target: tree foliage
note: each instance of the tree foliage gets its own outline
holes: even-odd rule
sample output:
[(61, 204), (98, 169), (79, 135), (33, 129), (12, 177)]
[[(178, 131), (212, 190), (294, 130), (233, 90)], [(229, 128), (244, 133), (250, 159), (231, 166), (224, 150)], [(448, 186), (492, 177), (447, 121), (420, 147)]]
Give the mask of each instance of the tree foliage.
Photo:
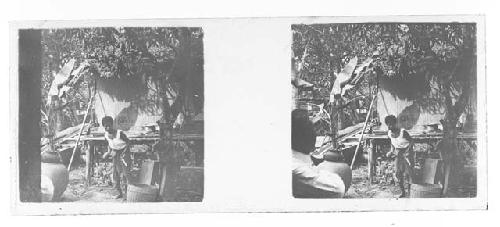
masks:
[[(425, 81), (426, 89), (419, 92), (421, 97), (428, 96), (433, 102), (425, 103), (427, 108), (440, 103), (445, 103), (448, 116), (455, 122), (466, 107), (468, 111), (475, 110), (476, 53), (476, 35), (475, 24), (435, 24), (424, 24), (370, 23), (368, 24), (332, 24), (296, 25), (292, 26), (293, 34), (293, 55), (296, 61), (301, 62), (299, 70), (302, 78), (315, 84), (321, 88), (321, 94), (326, 95), (331, 89), (332, 83), (335, 79), (334, 72), (339, 72), (349, 59), (355, 56), (359, 57), (361, 61), (368, 57), (375, 57), (374, 65), (383, 77), (395, 80), (406, 80), (411, 81), (416, 78)], [(370, 77), (365, 81), (365, 85), (361, 90), (367, 91), (367, 84), (376, 84), (375, 77)]]
[[(77, 59), (76, 67), (84, 62), (90, 63), (92, 67), (89, 72), (82, 80), (79, 87), (72, 89), (65, 99), (63, 106), (76, 103), (79, 109), (85, 109), (88, 98), (88, 89), (93, 86), (93, 77), (115, 78), (130, 77), (139, 77), (144, 84), (151, 79), (176, 84), (187, 84), (186, 78), (190, 78), (191, 93), (197, 97), (203, 97), (203, 33), (201, 28), (132, 27), (116, 28), (110, 27), (103, 28), (82, 28), (52, 29), (42, 30), (42, 48), (43, 52), (42, 59), (43, 68), (42, 83), (42, 103), (47, 104), (46, 96), (55, 73), (59, 71), (65, 63), (71, 59)], [(203, 101), (196, 102), (198, 110), (202, 108)]]

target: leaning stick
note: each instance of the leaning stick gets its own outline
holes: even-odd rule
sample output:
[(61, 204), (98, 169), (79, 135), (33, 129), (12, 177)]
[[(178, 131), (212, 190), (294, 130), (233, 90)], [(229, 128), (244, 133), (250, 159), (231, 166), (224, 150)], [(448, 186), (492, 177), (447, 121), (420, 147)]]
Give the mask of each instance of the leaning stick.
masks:
[(89, 100), (87, 109), (83, 120), (82, 125), (79, 132), (75, 146), (73, 150), (69, 165), (68, 166), (68, 171), (70, 171), (72, 163), (73, 162), (75, 153), (78, 146), (79, 140), (80, 142), (81, 135), (83, 131), (85, 124), (85, 122), (87, 118), (90, 108), (91, 105), (94, 97), (97, 92), (95, 92), (90, 98)]
[(352, 169), (354, 165), (358, 151), (360, 145), (363, 139), (364, 133), (366, 129), (370, 116), (376, 95), (375, 94), (372, 98), (372, 99), (369, 110), (366, 117), (362, 131), (358, 143), (356, 147), (352, 161), (350, 166), (351, 168)]

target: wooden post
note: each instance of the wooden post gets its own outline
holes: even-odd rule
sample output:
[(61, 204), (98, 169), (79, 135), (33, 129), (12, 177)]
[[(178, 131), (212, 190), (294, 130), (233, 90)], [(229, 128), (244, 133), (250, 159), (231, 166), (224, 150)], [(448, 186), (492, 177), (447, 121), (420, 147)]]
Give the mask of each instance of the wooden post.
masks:
[(87, 186), (90, 186), (91, 184), (91, 180), (93, 173), (93, 161), (95, 145), (93, 141), (89, 141), (89, 147), (86, 153), (86, 180)]
[(371, 184), (373, 179), (374, 169), (373, 171), (374, 157), (374, 147), (373, 140), (369, 139), (371, 140), (368, 140), (369, 149), (368, 150), (368, 165), (369, 183)]

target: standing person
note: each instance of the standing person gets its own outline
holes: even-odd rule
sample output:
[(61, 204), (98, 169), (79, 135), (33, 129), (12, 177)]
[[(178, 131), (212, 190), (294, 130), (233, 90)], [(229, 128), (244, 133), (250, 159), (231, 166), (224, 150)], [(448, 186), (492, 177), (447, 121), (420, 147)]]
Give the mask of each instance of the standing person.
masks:
[(402, 192), (399, 198), (403, 198), (406, 196), (405, 185), (405, 175), (408, 175), (408, 190), (410, 190), (410, 183), (412, 183), (414, 161), (413, 144), (413, 140), (409, 134), (405, 129), (401, 128), (397, 125), (397, 120), (394, 115), (390, 115), (385, 118), (385, 122), (388, 128), (388, 136), (391, 142), (391, 150), (388, 154), (388, 156), (395, 155), (396, 177), (398, 181), (399, 186)]
[(130, 149), (129, 148), (130, 141), (127, 137), (123, 132), (124, 131), (114, 129), (113, 124), (113, 118), (109, 116), (102, 117), (102, 125), (106, 131), (104, 136), (108, 143), (108, 150), (103, 156), (103, 158), (107, 158), (110, 154), (113, 161), (113, 176), (114, 186), (118, 193), (117, 198), (124, 198), (124, 191), (126, 194), (127, 187), (127, 183), (129, 180), (129, 173), (131, 165)]

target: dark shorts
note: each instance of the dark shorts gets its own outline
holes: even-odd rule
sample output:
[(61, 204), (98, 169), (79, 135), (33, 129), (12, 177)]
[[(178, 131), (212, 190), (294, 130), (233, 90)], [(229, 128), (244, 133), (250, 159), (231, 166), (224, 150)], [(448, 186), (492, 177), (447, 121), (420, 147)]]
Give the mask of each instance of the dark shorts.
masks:
[(126, 193), (126, 185), (129, 179), (129, 173), (131, 165), (131, 161), (130, 154), (128, 146), (127, 148), (120, 150), (113, 150), (114, 155), (113, 156), (113, 175), (114, 187), (119, 190), (121, 191), (125, 191)]
[(397, 155), (395, 161), (396, 172), (396, 176), (398, 180), (403, 181), (404, 179), (405, 174), (409, 177), (410, 183), (413, 176), (414, 160), (414, 152), (410, 150), (411, 151), (406, 151), (406, 149), (402, 149), (404, 150), (397, 151)]

